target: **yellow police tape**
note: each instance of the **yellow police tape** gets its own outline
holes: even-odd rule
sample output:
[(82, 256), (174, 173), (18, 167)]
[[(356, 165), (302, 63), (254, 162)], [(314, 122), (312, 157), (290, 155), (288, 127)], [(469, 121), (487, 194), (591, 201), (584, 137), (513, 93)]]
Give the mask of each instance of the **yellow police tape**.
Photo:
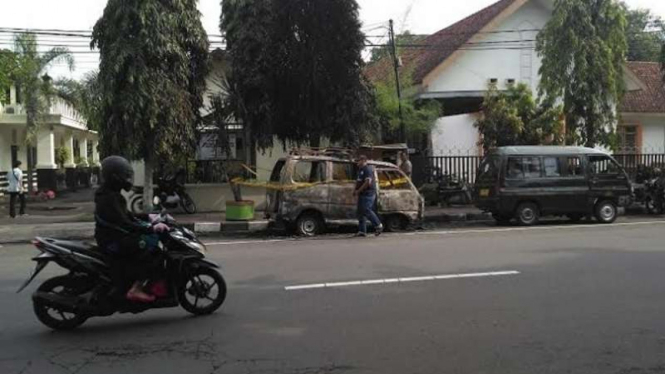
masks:
[[(290, 191), (314, 187), (316, 186), (329, 184), (344, 184), (355, 183), (355, 180), (342, 180), (318, 182), (295, 182), (291, 183), (269, 182), (247, 180), (239, 177), (231, 180), (231, 183), (241, 186), (260, 188), (265, 188), (269, 190), (286, 191)], [(398, 188), (409, 184), (409, 178), (399, 178), (401, 179), (389, 180), (379, 180), (379, 187), (383, 189)]]

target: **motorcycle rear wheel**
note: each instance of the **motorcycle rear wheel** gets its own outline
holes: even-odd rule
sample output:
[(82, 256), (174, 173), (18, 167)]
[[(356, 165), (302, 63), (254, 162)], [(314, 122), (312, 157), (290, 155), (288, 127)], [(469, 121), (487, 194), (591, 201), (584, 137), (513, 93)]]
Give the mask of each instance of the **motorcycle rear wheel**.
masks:
[[(201, 267), (190, 270), (178, 290), (178, 298), (181, 306), (187, 311), (196, 315), (207, 315), (213, 313), (222, 305), (225, 300), (227, 292), (226, 282), (220, 273), (214, 269), (205, 267)], [(207, 300), (209, 303), (201, 303), (202, 300)]]
[(187, 193), (183, 193), (181, 197), (181, 205), (184, 211), (189, 214), (195, 214), (197, 210), (196, 204), (195, 203), (193, 199)]
[[(47, 306), (38, 300), (33, 300), (33, 309), (35, 314), (41, 323), (55, 330), (71, 330), (83, 324), (88, 318), (84, 315), (75, 313), (65, 312), (55, 308)], [(40, 285), (37, 290), (38, 292), (51, 293), (67, 296), (78, 296), (81, 292), (76, 290), (78, 289), (76, 280), (68, 276), (59, 276), (47, 280)]]

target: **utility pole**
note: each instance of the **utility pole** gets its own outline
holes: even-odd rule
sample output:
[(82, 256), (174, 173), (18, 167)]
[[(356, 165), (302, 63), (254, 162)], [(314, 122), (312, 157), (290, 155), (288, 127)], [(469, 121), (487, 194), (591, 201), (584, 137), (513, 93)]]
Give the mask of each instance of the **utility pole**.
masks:
[(391, 48), (391, 53), (393, 60), (396, 83), (396, 88), (398, 100), (398, 104), (400, 127), (400, 140), (404, 143), (406, 143), (406, 134), (405, 125), (403, 120), (403, 116), (400, 80), (399, 71), (399, 59), (397, 54), (396, 45), (396, 41), (393, 24), (393, 20), (390, 18), (389, 25), (389, 41)]

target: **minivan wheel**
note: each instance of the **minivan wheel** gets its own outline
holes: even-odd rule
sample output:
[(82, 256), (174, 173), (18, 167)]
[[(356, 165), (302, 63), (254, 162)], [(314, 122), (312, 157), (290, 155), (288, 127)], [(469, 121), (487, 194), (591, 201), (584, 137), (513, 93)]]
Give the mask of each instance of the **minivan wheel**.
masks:
[(323, 232), (324, 226), (323, 220), (321, 218), (318, 214), (312, 212), (308, 212), (300, 215), (296, 222), (296, 233), (301, 236), (313, 237), (322, 232)]
[(537, 205), (533, 203), (523, 203), (518, 206), (516, 213), (516, 218), (519, 224), (524, 226), (528, 226), (535, 225), (539, 220), (540, 213)]
[(596, 206), (595, 211), (595, 215), (597, 220), (602, 223), (607, 223), (605, 224), (613, 223), (617, 218), (618, 214), (618, 210), (616, 204), (610, 201), (607, 200), (599, 202)]

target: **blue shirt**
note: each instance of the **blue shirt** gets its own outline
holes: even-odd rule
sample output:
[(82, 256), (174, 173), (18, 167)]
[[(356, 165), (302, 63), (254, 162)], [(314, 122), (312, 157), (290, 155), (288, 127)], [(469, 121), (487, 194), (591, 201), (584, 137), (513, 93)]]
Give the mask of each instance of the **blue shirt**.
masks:
[(356, 183), (356, 189), (360, 188), (364, 183), (365, 181), (369, 179), (370, 183), (367, 189), (361, 192), (361, 195), (370, 195), (376, 193), (376, 183), (374, 175), (374, 169), (370, 165), (366, 165), (359, 169), (357, 178)]

